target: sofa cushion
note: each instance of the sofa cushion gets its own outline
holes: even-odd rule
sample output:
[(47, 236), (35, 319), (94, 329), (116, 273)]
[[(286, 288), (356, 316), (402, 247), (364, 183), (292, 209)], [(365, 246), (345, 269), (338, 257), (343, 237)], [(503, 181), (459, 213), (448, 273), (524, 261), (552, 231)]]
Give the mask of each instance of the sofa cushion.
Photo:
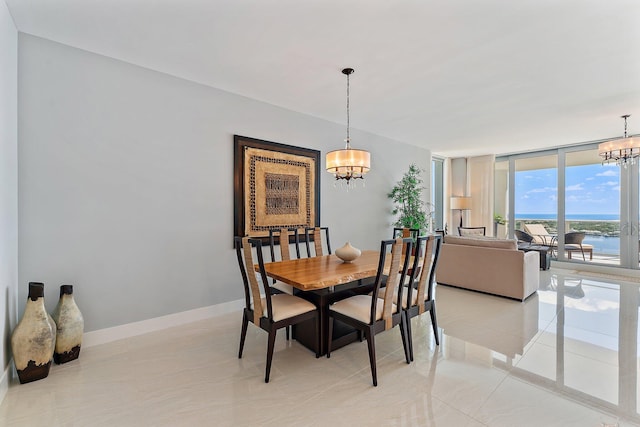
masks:
[(484, 237), (485, 235), (485, 228), (473, 228), (467, 229), (459, 228), (459, 232), (460, 236), (464, 236), (475, 237), (481, 236)]
[(487, 237), (463, 237), (450, 235), (446, 235), (444, 241), (445, 244), (452, 244), (472, 246), (489, 247), (498, 249), (517, 250), (517, 241), (509, 239), (498, 239)]

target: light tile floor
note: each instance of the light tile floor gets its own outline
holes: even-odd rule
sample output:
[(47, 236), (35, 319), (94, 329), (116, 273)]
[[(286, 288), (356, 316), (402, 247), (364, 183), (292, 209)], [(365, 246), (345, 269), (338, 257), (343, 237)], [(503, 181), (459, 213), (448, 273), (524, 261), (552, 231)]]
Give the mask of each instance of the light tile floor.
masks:
[(397, 426), (640, 426), (640, 398), (638, 377), (638, 309), (640, 301), (639, 284), (551, 269), (541, 273), (540, 291), (524, 303), (444, 286), (436, 287), (441, 346), (435, 346), (428, 314), (414, 321), (415, 362), (406, 365), (397, 328), (377, 336), (379, 387), (372, 387), (365, 343), (355, 343), (332, 353), (331, 359), (319, 358), (296, 342), (286, 342), (283, 331), (278, 338), (270, 384), (263, 383), (267, 334), (250, 325), (243, 359), (237, 359), (240, 312), (82, 350), (79, 360), (60, 366), (53, 366), (48, 378), (25, 385), (13, 384), (0, 408), (0, 426)]

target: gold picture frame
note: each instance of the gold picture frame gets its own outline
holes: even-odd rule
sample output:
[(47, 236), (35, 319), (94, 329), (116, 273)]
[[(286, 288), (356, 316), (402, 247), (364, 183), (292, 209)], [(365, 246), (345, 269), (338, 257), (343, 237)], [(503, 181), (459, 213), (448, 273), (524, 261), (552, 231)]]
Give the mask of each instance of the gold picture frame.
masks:
[(234, 236), (268, 237), (270, 229), (315, 227), (320, 225), (320, 151), (298, 147), (241, 136), (234, 134)]

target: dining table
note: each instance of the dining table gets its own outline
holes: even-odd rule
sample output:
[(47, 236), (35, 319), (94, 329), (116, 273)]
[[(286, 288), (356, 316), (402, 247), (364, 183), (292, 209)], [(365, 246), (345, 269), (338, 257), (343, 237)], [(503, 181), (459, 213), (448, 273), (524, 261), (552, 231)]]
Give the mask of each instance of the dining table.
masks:
[[(318, 307), (320, 324), (320, 341), (317, 340), (315, 326), (313, 321), (305, 322), (295, 325), (292, 332), (294, 339), (315, 352), (317, 343), (320, 345), (319, 353), (325, 355), (328, 340), (329, 304), (354, 295), (370, 293), (372, 291), (378, 267), (380, 252), (373, 250), (364, 250), (358, 258), (350, 262), (344, 262), (334, 254), (321, 256), (264, 263), (266, 275), (294, 287), (294, 294), (313, 303)], [(343, 324), (336, 322), (333, 329), (333, 336), (332, 349), (337, 349), (360, 338), (356, 331)], [(256, 272), (260, 267), (256, 266)]]

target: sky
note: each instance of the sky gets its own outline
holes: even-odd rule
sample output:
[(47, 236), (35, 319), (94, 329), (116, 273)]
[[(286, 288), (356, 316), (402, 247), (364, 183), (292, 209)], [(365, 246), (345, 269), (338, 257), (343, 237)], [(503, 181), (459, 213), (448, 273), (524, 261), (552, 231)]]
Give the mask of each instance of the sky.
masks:
[[(597, 214), (618, 215), (620, 203), (620, 167), (614, 164), (610, 165), (592, 164), (591, 165), (571, 166), (566, 168), (565, 178), (566, 182), (565, 194), (566, 202), (565, 210), (567, 215), (590, 214)], [(553, 168), (516, 172), (515, 205), (516, 214), (556, 214), (558, 193), (557, 188), (557, 170)]]

